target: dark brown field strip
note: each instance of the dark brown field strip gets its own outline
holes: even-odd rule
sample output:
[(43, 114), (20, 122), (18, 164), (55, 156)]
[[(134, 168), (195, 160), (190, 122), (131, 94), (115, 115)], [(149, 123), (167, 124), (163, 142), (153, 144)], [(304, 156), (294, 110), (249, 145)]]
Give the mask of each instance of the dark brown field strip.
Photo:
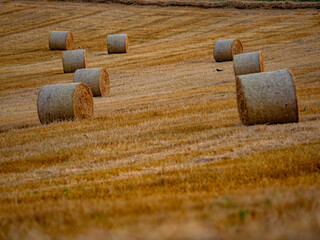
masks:
[(3, 12), (0, 12), (0, 16), (4, 16), (9, 14), (16, 13), (21, 11), (28, 10), (32, 8), (38, 8), (35, 6), (29, 6), (27, 7), (23, 7), (22, 9), (22, 7), (15, 9), (8, 10)]
[[(250, 2), (244, 1), (219, 1), (215, 2), (213, 1), (193, 0), (195, 1), (171, 0), (163, 0), (165, 1), (157, 0), (79, 0), (83, 2), (104, 3), (117, 3), (129, 5), (141, 5), (145, 6), (150, 5), (165, 7), (187, 7), (210, 8), (225, 8), (248, 9), (298, 9), (313, 8), (320, 9), (320, 3), (316, 2), (292, 2), (288, 1), (284, 2), (263, 2), (259, 1), (255, 2), (249, 1)], [(68, 1), (73, 2), (73, 0)]]
[(54, 20), (44, 23), (29, 27), (26, 28), (22, 30), (13, 31), (8, 33), (2, 34), (0, 34), (0, 37), (5, 37), (16, 34), (30, 31), (31, 30), (38, 29), (52, 25), (69, 21), (90, 16), (104, 12), (106, 10), (99, 10), (91, 13), (81, 15), (60, 20)]

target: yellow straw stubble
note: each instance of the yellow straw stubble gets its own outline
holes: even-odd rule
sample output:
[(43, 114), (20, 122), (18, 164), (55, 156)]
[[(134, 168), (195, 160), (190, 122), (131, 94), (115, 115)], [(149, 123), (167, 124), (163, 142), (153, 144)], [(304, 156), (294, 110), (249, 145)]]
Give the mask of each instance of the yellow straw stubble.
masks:
[(107, 46), (108, 52), (109, 54), (116, 53), (127, 53), (128, 51), (128, 39), (127, 34), (110, 34), (112, 35), (107, 35)]
[(286, 69), (279, 71), (241, 75), (236, 77), (237, 100), (239, 116), (243, 125), (264, 124), (271, 124), (295, 122), (299, 122), (299, 116), (294, 77), (290, 71)]
[(232, 61), (234, 55), (241, 54), (243, 51), (243, 47), (241, 42), (237, 39), (229, 39), (225, 40), (219, 40), (215, 43), (214, 48), (214, 57), (217, 62), (230, 61)]
[(62, 52), (62, 57), (63, 67), (64, 73), (72, 73), (76, 71), (78, 69), (86, 68), (87, 66), (87, 58), (86, 51), (85, 49), (82, 49), (78, 50), (71, 50)]
[(264, 63), (263, 56), (261, 51), (257, 52), (253, 52), (240, 54), (233, 57), (233, 62), (234, 72), (236, 76), (239, 75), (247, 75), (245, 74), (264, 72), (265, 66), (264, 68)]
[(74, 46), (73, 38), (73, 34), (71, 32), (67, 31), (51, 31), (49, 35), (49, 46), (50, 50), (72, 50)]
[(72, 83), (68, 84), (64, 84), (48, 85), (42, 87), (40, 91), (38, 96), (37, 107), (39, 119), (42, 124), (46, 124), (51, 122), (58, 121), (78, 119), (83, 119), (90, 118), (93, 114), (93, 100), (92, 93), (89, 87), (84, 83)]
[(74, 83), (79, 82), (83, 82), (87, 84), (90, 88), (93, 94), (93, 96), (106, 96), (109, 94), (110, 90), (110, 85), (109, 76), (107, 72), (104, 68), (90, 68), (88, 69), (80, 69), (76, 70), (74, 75), (73, 80)]

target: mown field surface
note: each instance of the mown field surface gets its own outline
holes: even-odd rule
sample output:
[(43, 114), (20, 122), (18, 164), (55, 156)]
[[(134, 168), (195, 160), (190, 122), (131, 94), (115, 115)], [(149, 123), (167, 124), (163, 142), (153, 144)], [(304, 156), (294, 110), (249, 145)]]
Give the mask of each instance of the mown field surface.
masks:
[[(320, 9), (270, 10), (205, 9), (185, 7), (133, 6), (117, 4), (104, 4), (36, 1), (0, 1), (0, 239), (237, 239), (320, 239)], [(215, 40), (237, 38), (242, 41), (245, 52), (262, 50), (267, 71), (289, 68), (295, 74), (301, 121), (295, 124), (244, 126), (240, 123), (236, 106), (235, 82), (232, 62), (215, 63), (212, 52)], [(72, 82), (73, 74), (63, 74), (60, 51), (48, 51), (48, 36), (51, 30), (69, 30), (73, 32), (76, 48), (84, 48), (88, 51), (88, 67), (105, 67), (110, 75), (111, 88), (110, 97), (94, 98), (94, 118), (85, 121), (61, 122), (42, 126), (38, 120), (36, 104), (38, 93), (42, 85)], [(107, 55), (106, 34), (127, 33), (129, 38), (129, 54)]]

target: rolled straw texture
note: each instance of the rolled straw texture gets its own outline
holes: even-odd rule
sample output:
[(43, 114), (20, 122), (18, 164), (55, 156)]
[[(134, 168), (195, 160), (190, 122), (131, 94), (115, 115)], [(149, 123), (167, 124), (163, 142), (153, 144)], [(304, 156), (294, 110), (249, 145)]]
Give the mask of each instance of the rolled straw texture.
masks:
[(79, 49), (81, 50), (71, 50), (62, 52), (62, 57), (63, 67), (64, 73), (72, 73), (76, 71), (78, 69), (86, 68), (87, 66), (87, 58), (86, 51), (83, 49)]
[(243, 52), (243, 48), (242, 44), (239, 40), (235, 39), (228, 39), (226, 40), (219, 40), (215, 43), (214, 50), (214, 57), (217, 62), (230, 61), (232, 61), (234, 55), (240, 54)]
[(239, 75), (243, 75), (247, 74), (254, 73), (264, 72), (264, 63), (263, 56), (261, 51), (257, 52), (255, 52), (239, 54), (234, 56), (233, 58), (233, 62), (234, 72), (236, 76)]
[(50, 50), (72, 50), (74, 46), (73, 38), (73, 34), (71, 32), (67, 31), (51, 31), (49, 35), (49, 46)]
[(110, 90), (110, 85), (109, 76), (107, 72), (104, 68), (90, 68), (88, 69), (80, 69), (76, 70), (73, 78), (73, 82), (75, 83), (79, 82), (83, 82), (87, 84), (90, 88), (93, 94), (93, 96), (106, 96), (109, 94)]
[(39, 119), (42, 124), (46, 124), (51, 122), (58, 121), (78, 119), (83, 119), (90, 118), (93, 114), (93, 99), (91, 91), (89, 87), (84, 83), (72, 83), (68, 84), (64, 84), (48, 85), (42, 87), (40, 91), (38, 96), (37, 107)]
[(107, 46), (108, 52), (109, 54), (116, 53), (127, 53), (128, 51), (128, 39), (127, 34), (110, 34), (112, 35), (107, 35)]
[(241, 75), (236, 77), (237, 100), (239, 116), (243, 125), (264, 124), (271, 124), (295, 122), (299, 121), (298, 107), (294, 77), (290, 71), (286, 69), (279, 71)]

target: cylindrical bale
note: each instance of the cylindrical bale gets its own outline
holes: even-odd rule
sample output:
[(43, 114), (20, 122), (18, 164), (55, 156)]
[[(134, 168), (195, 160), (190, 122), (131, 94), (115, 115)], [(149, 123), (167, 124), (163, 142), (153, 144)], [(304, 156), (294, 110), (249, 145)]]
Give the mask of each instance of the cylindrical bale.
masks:
[(243, 125), (264, 124), (271, 124), (295, 122), (299, 121), (298, 107), (294, 77), (290, 71), (286, 69), (277, 71), (251, 74), (237, 76), (236, 80), (237, 100), (239, 116)]
[(110, 34), (112, 35), (107, 35), (107, 46), (108, 52), (109, 54), (116, 53), (127, 53), (128, 51), (128, 39), (127, 34)]
[(63, 67), (64, 73), (72, 73), (76, 71), (78, 69), (86, 68), (87, 66), (87, 58), (86, 51), (85, 49), (82, 49), (78, 50), (71, 50), (62, 52), (62, 57)]
[(72, 50), (74, 46), (73, 38), (73, 34), (71, 32), (67, 31), (51, 31), (49, 35), (49, 46), (50, 50)]
[(236, 55), (233, 58), (233, 62), (234, 72), (236, 76), (239, 75), (247, 75), (245, 74), (264, 72), (264, 63), (263, 56), (261, 51), (257, 52), (245, 53), (242, 54)]
[(93, 98), (92, 93), (89, 87), (84, 83), (72, 83), (68, 84), (64, 84), (48, 85), (42, 87), (40, 91), (38, 96), (37, 107), (39, 119), (42, 124), (46, 124), (51, 122), (58, 121), (78, 119), (83, 119), (90, 118), (93, 114)]
[(106, 96), (109, 94), (110, 90), (110, 85), (109, 76), (107, 72), (104, 68), (90, 68), (88, 69), (80, 69), (76, 70), (74, 75), (73, 80), (74, 83), (79, 82), (83, 82), (87, 84), (90, 88), (93, 94), (93, 96)]
[(243, 47), (241, 42), (237, 39), (229, 39), (225, 40), (219, 40), (215, 43), (214, 48), (214, 57), (217, 62), (230, 61), (232, 61), (234, 55), (241, 54), (243, 51)]

